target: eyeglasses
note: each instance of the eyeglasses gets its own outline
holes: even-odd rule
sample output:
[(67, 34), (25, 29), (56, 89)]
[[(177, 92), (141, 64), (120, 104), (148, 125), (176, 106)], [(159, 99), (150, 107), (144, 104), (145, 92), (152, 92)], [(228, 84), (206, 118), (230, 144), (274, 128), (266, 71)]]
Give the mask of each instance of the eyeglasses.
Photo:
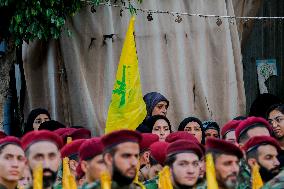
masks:
[(284, 120), (284, 116), (280, 116), (278, 117), (277, 117), (273, 119), (268, 119), (268, 121), (272, 126), (274, 121), (279, 124), (280, 123)]

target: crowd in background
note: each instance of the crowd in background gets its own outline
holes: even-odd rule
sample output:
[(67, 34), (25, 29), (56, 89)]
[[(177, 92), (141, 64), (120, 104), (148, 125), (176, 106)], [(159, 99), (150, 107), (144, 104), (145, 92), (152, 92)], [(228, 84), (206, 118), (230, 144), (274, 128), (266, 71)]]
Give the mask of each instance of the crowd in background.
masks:
[[(109, 174), (111, 181), (110, 188), (167, 188), (166, 181), (170, 180), (172, 188), (207, 188), (210, 183), (206, 175), (210, 170), (208, 166), (210, 160), (206, 155), (211, 153), (218, 188), (222, 189), (241, 188), (284, 188), (284, 172), (282, 168), (284, 164), (284, 105), (277, 99), (272, 98), (268, 103), (258, 99), (259, 103), (255, 104), (252, 108), (256, 112), (266, 112), (261, 115), (247, 116), (239, 115), (220, 127), (217, 122), (210, 120), (201, 121), (199, 118), (190, 116), (183, 119), (178, 126), (177, 131), (173, 132), (172, 125), (167, 117), (167, 113), (170, 103), (166, 97), (157, 92), (151, 92), (144, 96), (147, 111), (147, 115), (141, 124), (137, 127), (136, 131), (124, 130), (115, 131), (102, 136), (92, 137), (89, 130), (80, 126), (67, 127), (63, 124), (52, 119), (48, 111), (42, 108), (38, 108), (31, 111), (27, 119), (23, 135), (20, 139), (0, 133), (0, 170), (0, 188), (33, 187), (33, 172), (40, 163), (43, 167), (43, 188), (63, 188), (62, 158), (69, 157), (68, 163), (71, 174), (76, 178), (76, 186), (83, 188), (103, 188), (105, 181), (102, 175)], [(167, 170), (170, 174), (165, 174)]]

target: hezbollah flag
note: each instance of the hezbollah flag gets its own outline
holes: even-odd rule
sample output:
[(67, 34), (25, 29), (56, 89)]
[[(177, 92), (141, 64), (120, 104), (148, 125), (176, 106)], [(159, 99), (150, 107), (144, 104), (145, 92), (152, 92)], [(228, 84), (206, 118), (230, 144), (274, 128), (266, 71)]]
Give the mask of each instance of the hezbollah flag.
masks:
[(128, 29), (121, 54), (116, 76), (116, 79), (112, 93), (112, 97), (108, 112), (106, 124), (105, 133), (120, 129), (136, 129), (146, 116), (146, 106), (144, 102), (141, 88), (137, 54), (136, 49), (134, 34), (134, 25), (135, 19), (133, 16), (130, 21)]

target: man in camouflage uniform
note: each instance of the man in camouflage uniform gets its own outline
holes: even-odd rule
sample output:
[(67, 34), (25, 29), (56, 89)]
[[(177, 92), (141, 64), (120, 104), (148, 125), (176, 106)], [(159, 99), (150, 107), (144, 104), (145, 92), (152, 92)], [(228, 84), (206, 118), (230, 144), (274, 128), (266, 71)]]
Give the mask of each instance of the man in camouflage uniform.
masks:
[[(137, 173), (137, 168), (139, 164), (139, 144), (142, 138), (141, 134), (135, 131), (127, 130), (118, 130), (120, 131), (115, 131), (104, 136), (101, 139), (104, 147), (103, 158), (109, 173), (111, 177), (111, 189), (138, 189), (143, 188), (143, 185), (139, 183), (133, 183)], [(82, 189), (101, 189), (101, 180), (87, 185), (83, 185)]]
[(284, 187), (284, 170), (282, 170), (279, 174), (264, 185), (261, 189), (283, 189)]
[(57, 173), (61, 160), (60, 150), (63, 145), (63, 142), (59, 135), (47, 130), (40, 131), (33, 131), (29, 132), (22, 137), (22, 143), (27, 159), (28, 164), (32, 172), (41, 163), (43, 167), (43, 189), (62, 188), (62, 185), (55, 186), (55, 184)]
[[(271, 136), (273, 132), (273, 130), (270, 124), (264, 119), (260, 117), (248, 117), (248, 118), (240, 122), (238, 126), (237, 126), (235, 130), (236, 140), (239, 146), (244, 146), (247, 141), (251, 138), (255, 136)], [(245, 159), (241, 159), (240, 164), (240, 173), (238, 178), (239, 182), (239, 187), (237, 188), (243, 189), (247, 189), (251, 188), (251, 176), (250, 169)]]
[(252, 138), (244, 145), (243, 149), (246, 153), (247, 162), (251, 169), (256, 165), (260, 167), (259, 171), (262, 179), (264, 183), (268, 182), (280, 172), (280, 163), (278, 159), (277, 158), (278, 154), (281, 150), (281, 148), (277, 140), (271, 137), (265, 136), (257, 136)]
[[(227, 189), (238, 188), (238, 178), (240, 169), (239, 164), (240, 159), (244, 156), (242, 152), (236, 145), (226, 141), (214, 138), (209, 138), (206, 142), (206, 153), (210, 153), (212, 154), (215, 166), (216, 178), (218, 184), (218, 188), (221, 189)], [(196, 187), (199, 189), (207, 188), (207, 183), (206, 182), (201, 186)]]

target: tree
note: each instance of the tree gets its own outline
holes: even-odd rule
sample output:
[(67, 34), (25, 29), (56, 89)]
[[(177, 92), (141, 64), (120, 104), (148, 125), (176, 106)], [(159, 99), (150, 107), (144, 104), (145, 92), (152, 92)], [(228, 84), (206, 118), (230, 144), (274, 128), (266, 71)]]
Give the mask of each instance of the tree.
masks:
[[(35, 40), (43, 40), (47, 41), (50, 39), (58, 39), (62, 32), (66, 32), (70, 35), (69, 30), (65, 26), (65, 22), (68, 17), (73, 16), (84, 6), (91, 2), (94, 5), (104, 2), (108, 2), (111, 0), (92, 0), (88, 1), (78, 0), (43, 0), (45, 1), (37, 0), (0, 0), (0, 42), (5, 41), (8, 45), (4, 56), (0, 57), (0, 75), (1, 79), (0, 86), (0, 130), (3, 122), (3, 105), (8, 94), (9, 84), (9, 72), (11, 68), (16, 61), (16, 50), (17, 48), (21, 49), (21, 46), (24, 41), (28, 43)], [(114, 0), (113, 3), (121, 3), (125, 5), (127, 3), (132, 14), (136, 12), (131, 3), (132, 0), (118, 0)], [(135, 0), (141, 3), (142, 0)]]

